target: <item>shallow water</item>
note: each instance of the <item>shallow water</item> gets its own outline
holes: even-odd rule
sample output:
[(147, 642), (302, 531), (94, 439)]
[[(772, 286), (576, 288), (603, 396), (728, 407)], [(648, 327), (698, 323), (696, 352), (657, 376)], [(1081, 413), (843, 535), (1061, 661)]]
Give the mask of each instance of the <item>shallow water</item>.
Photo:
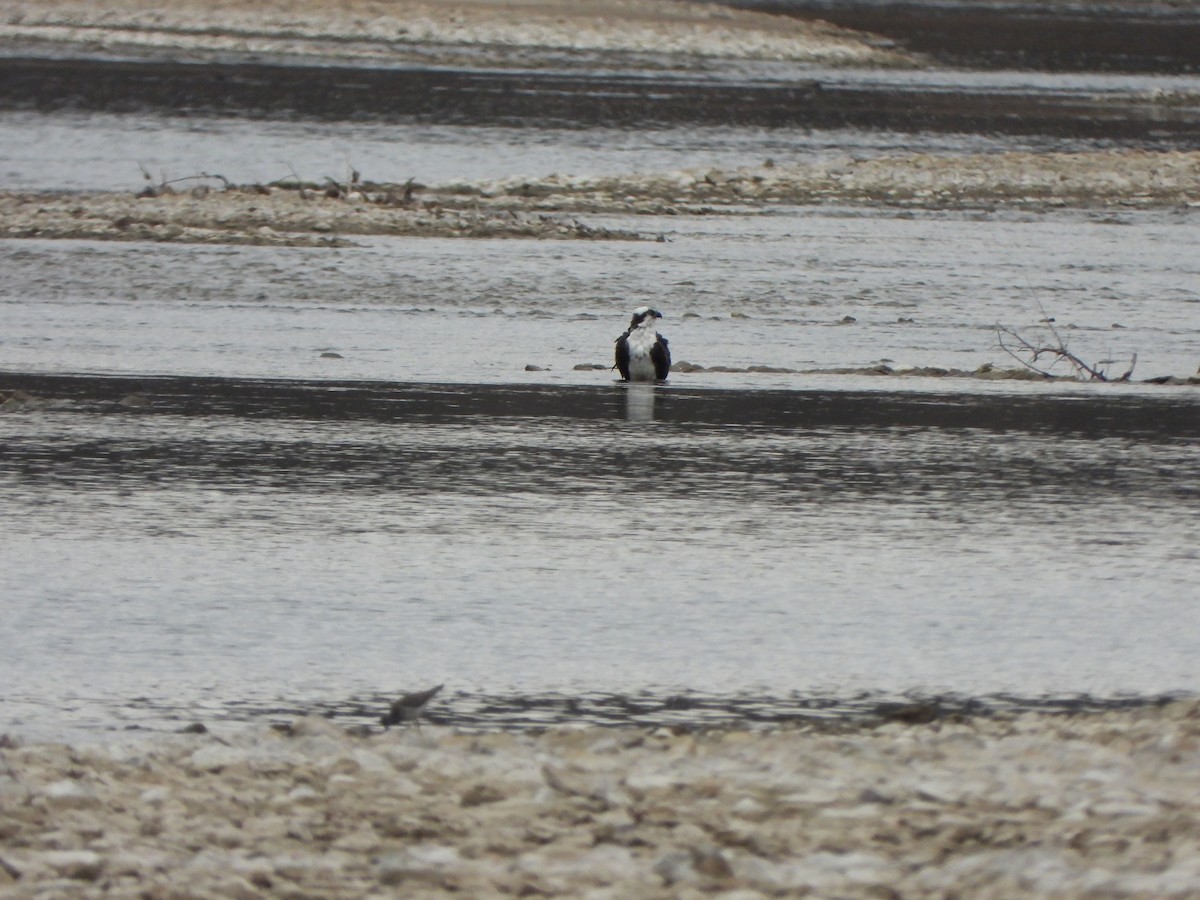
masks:
[[(750, 217), (671, 217), (597, 221), (664, 235), (665, 242), (595, 242), (365, 238), (342, 250), (27, 240), (1, 242), (4, 368), (19, 371), (89, 371), (435, 381), (604, 383), (612, 375), (573, 367), (611, 364), (611, 345), (635, 304), (654, 302), (676, 359), (704, 366), (810, 369), (928, 366), (973, 370), (984, 364), (1017, 365), (997, 346), (996, 323), (1047, 339), (1039, 320), (1049, 315), (1072, 350), (1120, 375), (1138, 353), (1135, 376), (1190, 375), (1200, 359), (1200, 268), (1192, 251), (1200, 240), (1200, 219), (1191, 214), (952, 214), (804, 209)], [(676, 378), (716, 386), (791, 386), (796, 375), (706, 373)]]
[[(5, 727), (44, 735), (131, 723), (158, 728), (197, 718), (247, 718), (315, 707), (369, 722), (388, 690), (446, 681), (460, 709), (578, 691), (585, 708), (609, 693), (652, 707), (689, 691), (742, 699), (761, 714), (898, 695), (1043, 698), (1157, 694), (1200, 687), (1195, 666), (1198, 428), (1196, 396), (877, 394), (842, 391), (714, 391), (679, 388), (454, 386), (155, 379), (9, 378), (56, 402), (1, 417), (6, 535), (0, 554)], [(132, 386), (153, 402), (146, 408), (115, 403)]]
[(977, 153), (1095, 146), (1095, 142), (1050, 140), (1033, 137), (1001, 139), (979, 135), (787, 128), (675, 127), (628, 129), (533, 128), (442, 125), (400, 121), (387, 123), (250, 120), (215, 116), (168, 117), (92, 112), (48, 115), (0, 110), (0, 185), (8, 189), (139, 190), (146, 184), (177, 181), (187, 187), (188, 178), (202, 174), (219, 175), (236, 184), (267, 183), (295, 178), (316, 183), (327, 177), (344, 181), (352, 168), (371, 181), (402, 183), (411, 178), (426, 184), (493, 179), (512, 176), (605, 175), (756, 165), (769, 158), (781, 163), (916, 152)]

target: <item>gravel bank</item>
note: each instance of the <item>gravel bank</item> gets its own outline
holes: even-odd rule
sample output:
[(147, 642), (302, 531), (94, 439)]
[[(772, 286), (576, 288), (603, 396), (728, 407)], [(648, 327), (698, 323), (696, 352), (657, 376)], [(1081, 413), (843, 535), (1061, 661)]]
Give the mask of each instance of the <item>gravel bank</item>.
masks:
[(144, 193), (0, 192), (0, 236), (225, 243), (320, 245), (343, 243), (357, 235), (512, 237), (555, 239), (652, 239), (654, 233), (608, 228), (585, 219), (589, 215), (749, 214), (779, 205), (850, 204), (929, 209), (1193, 209), (1200, 205), (1200, 152), (1117, 151), (1076, 154), (1011, 153), (975, 156), (912, 155), (814, 164), (765, 165), (732, 170), (681, 171), (608, 177), (553, 176), (433, 185), (352, 184), (227, 186), (218, 178), (185, 179), (176, 186)]
[(1200, 702), (1180, 701), (1156, 708), (1078, 716), (1025, 715), (954, 722), (753, 732), (582, 728), (478, 735), (434, 727), (352, 735), (324, 719), (302, 718), (283, 730), (131, 738), (110, 744), (17, 746), (5, 738), (0, 757), (0, 890), (8, 897), (310, 897), (523, 895), (621, 897), (833, 895), (845, 897), (1195, 896), (1200, 885)]
[(520, 198), (539, 208), (602, 212), (694, 212), (709, 208), (761, 208), (776, 204), (801, 205), (824, 203), (911, 206), (934, 209), (974, 209), (1001, 205), (1020, 208), (1191, 207), (1200, 204), (1200, 152), (1130, 150), (1080, 153), (1039, 153), (1017, 152), (983, 155), (936, 155), (919, 153), (866, 159), (845, 158), (831, 162), (779, 164), (771, 163), (738, 169), (671, 172), (625, 177), (510, 179), (486, 185), (442, 185), (441, 192), (478, 197), (494, 206)]
[(706, 58), (774, 60), (831, 65), (911, 65), (912, 58), (859, 33), (831, 25), (678, 0), (457, 0), (441, 3), (418, 0), (349, 0), (333, 5), (312, 0), (252, 2), (248, 0), (120, 0), (99, 5), (77, 0), (6, 0), (0, 3), (0, 44), (49, 48), (59, 52), (178, 55), (201, 61), (231, 54), (369, 62), (432, 62), (456, 65), (571, 64), (566, 54), (641, 54), (678, 57), (673, 64), (685, 69)]
[(303, 246), (343, 246), (357, 234), (447, 237), (573, 239), (639, 239), (638, 233), (595, 227), (565, 214), (511, 209), (490, 209), (478, 204), (443, 205), (437, 198), (405, 200), (405, 185), (378, 186), (374, 189), (233, 187), (212, 189), (203, 183), (191, 189), (158, 191), (143, 196), (120, 192), (0, 192), (0, 237), (16, 237)]

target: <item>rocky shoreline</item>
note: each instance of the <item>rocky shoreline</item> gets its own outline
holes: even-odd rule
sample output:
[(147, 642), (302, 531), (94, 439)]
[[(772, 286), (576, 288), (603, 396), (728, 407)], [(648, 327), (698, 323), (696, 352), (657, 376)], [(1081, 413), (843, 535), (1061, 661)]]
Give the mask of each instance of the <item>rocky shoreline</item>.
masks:
[(1127, 150), (1079, 153), (911, 154), (866, 158), (846, 157), (827, 162), (779, 164), (769, 160), (760, 165), (731, 170), (710, 169), (609, 177), (574, 177), (554, 175), (539, 179), (512, 178), (481, 185), (445, 185), (437, 190), (492, 207), (510, 208), (517, 203), (572, 212), (673, 214), (760, 209), (778, 205), (848, 204), (947, 210), (1005, 208), (1041, 210), (1055, 208), (1192, 208), (1200, 206), (1200, 152)]
[(875, 726), (829, 725), (765, 730), (588, 727), (478, 734), (438, 727), (345, 730), (322, 718), (303, 718), (277, 728), (126, 738), (95, 744), (24, 746), (7, 736), (0, 745), (0, 891), (7, 897), (266, 897), (458, 896), (755, 897), (807, 894), (850, 897), (1194, 896), (1200, 881), (1200, 702), (1186, 699), (1151, 708), (1071, 716), (1029, 714)]
[(137, 195), (125, 192), (0, 192), (1, 237), (334, 247), (350, 244), (354, 236), (377, 235), (439, 237), (639, 240), (639, 233), (590, 225), (554, 210), (545, 212), (448, 205), (433, 198), (423, 202), (405, 198), (405, 185), (378, 186), (378, 191), (322, 187), (229, 186), (213, 189), (200, 177), (198, 186), (184, 190), (156, 188)]
[(198, 176), (140, 192), (0, 192), (0, 237), (58, 238), (316, 246), (336, 246), (363, 235), (569, 239), (660, 239), (661, 231), (612, 228), (578, 219), (580, 215), (626, 217), (756, 213), (778, 206), (831, 204), (941, 210), (1126, 210), (1165, 209), (1187, 211), (1200, 207), (1200, 152), (1113, 151), (1077, 154), (915, 155), (791, 165), (766, 164), (733, 170), (714, 169), (603, 177), (550, 176), (434, 185), (361, 182), (232, 186), (219, 176)]

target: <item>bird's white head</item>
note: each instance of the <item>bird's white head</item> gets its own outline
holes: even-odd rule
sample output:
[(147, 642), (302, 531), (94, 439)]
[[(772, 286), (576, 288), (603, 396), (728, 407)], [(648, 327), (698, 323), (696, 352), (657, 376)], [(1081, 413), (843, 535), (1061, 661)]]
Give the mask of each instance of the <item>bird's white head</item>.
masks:
[(644, 326), (653, 327), (656, 320), (662, 318), (662, 314), (658, 311), (648, 306), (640, 306), (633, 311), (630, 329)]

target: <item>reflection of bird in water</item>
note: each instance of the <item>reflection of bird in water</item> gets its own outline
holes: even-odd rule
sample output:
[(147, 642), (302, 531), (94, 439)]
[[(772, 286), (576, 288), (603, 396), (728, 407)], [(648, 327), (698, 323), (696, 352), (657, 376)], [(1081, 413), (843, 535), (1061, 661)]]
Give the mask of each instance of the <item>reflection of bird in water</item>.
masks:
[(419, 729), (419, 717), (433, 697), (445, 686), (440, 684), (432, 688), (424, 691), (404, 694), (392, 703), (388, 713), (382, 716), (380, 720), (383, 727), (405, 723), (410, 721), (416, 723)]
[(648, 382), (666, 380), (670, 369), (671, 359), (667, 340), (655, 330), (656, 320), (662, 318), (662, 313), (647, 306), (641, 306), (634, 310), (629, 328), (616, 340), (615, 365), (621, 374), (622, 380)]
[(628, 422), (653, 422), (655, 418), (655, 397), (656, 389), (653, 384), (641, 384), (636, 383), (625, 386), (625, 417)]

